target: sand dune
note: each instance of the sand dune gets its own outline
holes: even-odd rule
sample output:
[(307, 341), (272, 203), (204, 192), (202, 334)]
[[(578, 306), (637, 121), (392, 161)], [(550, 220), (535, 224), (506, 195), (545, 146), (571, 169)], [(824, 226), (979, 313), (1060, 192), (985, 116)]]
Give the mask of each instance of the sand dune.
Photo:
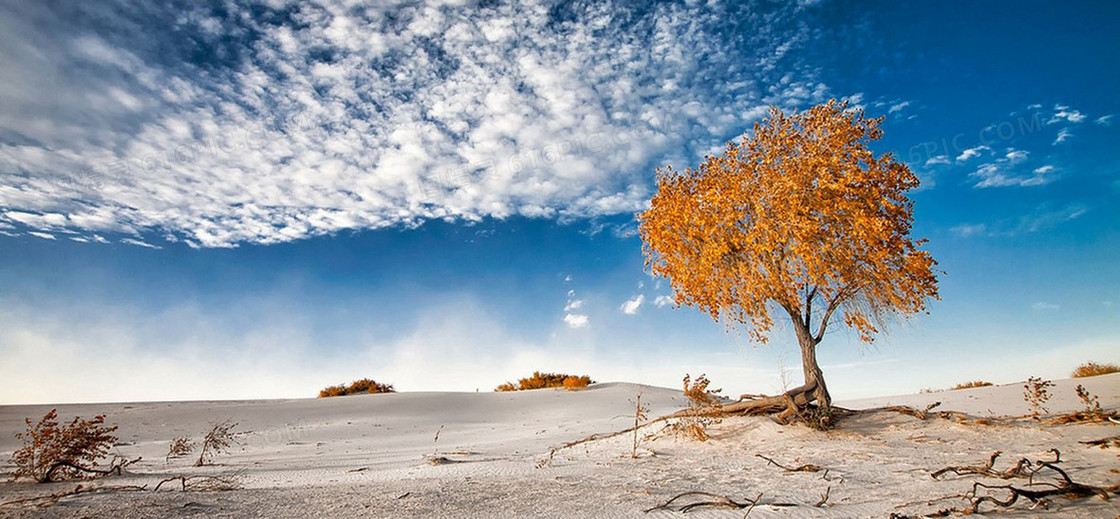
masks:
[[(107, 492), (67, 497), (48, 507), (6, 506), (0, 514), (15, 516), (224, 517), (372, 516), (376, 517), (673, 517), (680, 512), (642, 512), (683, 491), (707, 491), (742, 499), (762, 494), (764, 503), (792, 503), (795, 507), (756, 506), (750, 517), (886, 517), (892, 513), (918, 514), (966, 504), (960, 499), (926, 500), (962, 494), (978, 479), (952, 476), (936, 482), (929, 472), (948, 465), (980, 463), (996, 450), (1005, 452), (996, 467), (1010, 466), (1017, 458), (1048, 458), (1051, 447), (1061, 449), (1064, 466), (1080, 481), (1101, 486), (1119, 481), (1117, 450), (1084, 446), (1078, 441), (1116, 435), (1120, 428), (1110, 424), (1048, 426), (1021, 419), (992, 426), (963, 425), (943, 420), (919, 420), (895, 413), (862, 414), (846, 419), (838, 429), (822, 433), (802, 426), (781, 426), (764, 417), (730, 418), (711, 428), (712, 440), (702, 443), (678, 439), (665, 431), (643, 441), (638, 459), (630, 459), (630, 434), (561, 450), (546, 464), (550, 448), (595, 433), (624, 429), (633, 422), (633, 398), (640, 391), (653, 416), (672, 412), (686, 403), (678, 390), (609, 382), (581, 391), (545, 390), (511, 393), (413, 393), (291, 400), (58, 405), (60, 418), (104, 414), (119, 427), (119, 455), (144, 458), (124, 476), (98, 480), (91, 485), (149, 485), (172, 475), (237, 474), (244, 489), (224, 492)], [(1004, 386), (838, 403), (854, 409), (903, 404), (921, 407), (940, 400), (942, 407), (981, 416), (1021, 415), (1028, 412), (1019, 383)], [(228, 419), (238, 422), (242, 444), (207, 467), (191, 467), (191, 459), (164, 460), (170, 439), (189, 433), (197, 438), (213, 423)], [(1120, 374), (1056, 383), (1049, 406), (1053, 414), (1080, 408), (1072, 387), (1083, 383), (1110, 410), (1120, 406)], [(51, 406), (0, 406), (0, 455), (5, 473), (25, 417), (41, 417)], [(1117, 502), (1095, 498), (1071, 502), (1057, 497), (1045, 517), (1116, 517), (1120, 512)], [(68, 490), (73, 484), (2, 483), (2, 501)], [(788, 473), (768, 464), (757, 453), (789, 465), (814, 464), (829, 472)], [(690, 517), (742, 517), (742, 511), (707, 510), (688, 513)], [(814, 506), (826, 491), (829, 497), (824, 506)], [(642, 432), (657, 433), (660, 424)]]

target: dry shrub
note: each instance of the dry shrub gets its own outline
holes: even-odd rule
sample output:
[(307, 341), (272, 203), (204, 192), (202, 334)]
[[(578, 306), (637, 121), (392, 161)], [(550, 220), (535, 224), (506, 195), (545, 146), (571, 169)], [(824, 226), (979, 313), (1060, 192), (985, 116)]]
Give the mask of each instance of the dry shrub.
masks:
[(1116, 411), (1108, 412), (1103, 411), (1100, 405), (1098, 397), (1092, 394), (1081, 385), (1077, 385), (1075, 390), (1077, 395), (1085, 406), (1084, 410), (1065, 414), (1057, 417), (1049, 422), (1052, 423), (1066, 424), (1073, 423), (1106, 423), (1117, 418), (1118, 414)]
[(504, 383), (494, 389), (498, 392), (506, 391), (529, 390), (558, 387), (562, 387), (570, 389), (576, 389), (585, 388), (589, 385), (595, 383), (588, 375), (578, 376), (560, 373), (543, 373), (536, 370), (531, 377), (520, 379), (516, 385), (510, 382)]
[(671, 426), (677, 434), (699, 441), (706, 441), (709, 437), (707, 430), (709, 426), (720, 422), (718, 416), (722, 410), (721, 398), (719, 395), (720, 389), (708, 389), (710, 382), (704, 373), (693, 381), (687, 373), (683, 380), (684, 394), (689, 400), (689, 405), (684, 414), (678, 421)]
[(342, 396), (354, 394), (371, 393), (393, 393), (396, 391), (391, 384), (385, 384), (379, 383), (372, 379), (364, 378), (355, 381), (347, 385), (344, 384), (329, 386), (320, 391), (319, 398)]
[(1120, 372), (1120, 366), (1113, 364), (1102, 364), (1094, 362), (1088, 362), (1077, 367), (1072, 373), (1072, 378), (1081, 378), (1090, 377)]
[(194, 451), (195, 445), (189, 434), (175, 439), (170, 442), (168, 454), (165, 457), (165, 462), (168, 462), (172, 458), (184, 457)]
[(68, 425), (60, 426), (56, 410), (52, 409), (33, 427), (30, 417), (25, 419), (27, 430), (15, 436), (23, 442), (23, 447), (13, 453), (11, 461), (17, 468), (12, 479), (27, 478), (43, 483), (58, 479), (80, 478), (88, 473), (84, 470), (95, 469), (98, 460), (105, 457), (118, 438), (112, 434), (118, 427), (104, 427), (105, 415), (98, 415), (91, 420), (86, 420), (76, 417)]
[(955, 385), (951, 390), (959, 390), (991, 386), (993, 385), (991, 382), (979, 381), (971, 381)]
[(1024, 385), (1024, 393), (1023, 398), (1031, 407), (1032, 412), (1031, 417), (1037, 420), (1041, 413), (1046, 413), (1050, 411), (1044, 406), (1051, 396), (1046, 388), (1054, 387), (1051, 381), (1042, 379), (1038, 377), (1030, 377)]
[(204, 437), (201, 446), (199, 457), (195, 463), (195, 466), (203, 466), (217, 454), (228, 451), (231, 446), (238, 443), (237, 439), (238, 434), (231, 431), (238, 423), (227, 420), (213, 426), (211, 430)]

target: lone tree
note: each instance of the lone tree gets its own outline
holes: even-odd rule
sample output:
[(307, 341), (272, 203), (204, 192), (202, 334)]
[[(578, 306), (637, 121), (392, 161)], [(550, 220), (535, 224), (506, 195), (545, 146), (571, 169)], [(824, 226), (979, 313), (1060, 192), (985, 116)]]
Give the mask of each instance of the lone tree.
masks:
[(801, 348), (804, 384), (781, 395), (725, 406), (725, 412), (770, 412), (785, 409), (792, 414), (815, 400), (822, 419), (831, 415), (831, 400), (815, 352), (834, 320), (851, 328), (868, 344), (890, 316), (923, 312), (928, 298), (939, 299), (934, 258), (919, 248), (926, 240), (911, 240), (912, 203), (904, 193), (920, 184), (915, 175), (889, 153), (876, 156), (867, 145), (881, 137), (881, 118), (865, 118), (863, 111), (833, 100), (802, 112), (785, 113), (772, 106), (768, 118), (754, 125), (753, 136), (728, 145), (724, 154), (708, 157), (696, 168), (659, 170), (658, 189), (649, 209), (639, 215), (647, 267), (672, 283), (676, 305), (694, 305), (714, 318), (744, 325), (752, 339), (765, 343), (777, 318), (789, 318)]

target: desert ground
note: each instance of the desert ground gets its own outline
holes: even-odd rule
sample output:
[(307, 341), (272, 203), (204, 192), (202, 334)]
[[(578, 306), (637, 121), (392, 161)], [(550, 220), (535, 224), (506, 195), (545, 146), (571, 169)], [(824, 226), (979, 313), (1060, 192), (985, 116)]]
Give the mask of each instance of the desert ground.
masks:
[[(1077, 482), (1102, 487), (1120, 482), (1120, 448), (1092, 446), (1080, 442), (1118, 435), (1120, 426), (1112, 423), (1046, 424), (1030, 419), (1021, 384), (835, 403), (854, 410), (904, 405), (919, 409), (940, 401), (935, 411), (950, 410), (993, 421), (987, 426), (929, 414), (925, 420), (887, 410), (858, 412), (841, 420), (837, 428), (823, 432), (801, 425), (782, 426), (768, 417), (729, 417), (709, 427), (710, 439), (701, 443), (675, 435), (662, 422), (640, 429), (637, 457), (632, 459), (632, 433), (554, 450), (565, 443), (633, 426), (636, 395), (650, 405), (650, 418), (670, 413), (687, 405), (680, 390), (606, 382), (580, 391), (555, 389), (502, 393), (405, 393), (349, 396), (323, 399), (0, 406), (0, 470), (8, 477), (15, 468), (8, 460), (20, 444), (14, 435), (24, 429), (24, 418), (37, 419), (56, 406), (61, 421), (104, 413), (121, 438), (113, 453), (128, 459), (142, 457), (121, 475), (81, 482), (86, 492), (49, 499), (27, 499), (72, 491), (78, 482), (39, 483), (3, 481), (0, 490), (0, 517), (675, 517), (918, 517), (970, 506), (964, 496), (976, 481), (1027, 488), (1028, 480), (948, 474), (936, 479), (930, 473), (949, 466), (980, 465), (1001, 450), (993, 470), (1010, 470), (1018, 459), (1053, 460), (1058, 448), (1063, 469)], [(1057, 496), (1034, 508), (1026, 498), (994, 515), (1016, 517), (1120, 517), (1120, 499), (1087, 498), (1072, 500)], [(236, 422), (239, 444), (202, 467), (193, 467), (194, 457), (165, 459), (171, 439), (187, 434), (197, 438), (224, 419)], [(1105, 411), (1120, 408), (1120, 373), (1082, 379), (1054, 381), (1048, 418), (1084, 408), (1073, 389), (1080, 383), (1098, 398)], [(682, 492), (702, 491), (757, 505), (742, 509), (698, 508), (688, 512), (655, 508)], [(222, 476), (235, 483), (234, 490), (182, 490), (180, 482), (165, 483), (158, 493), (151, 490), (163, 479), (176, 476)], [(812, 464), (818, 471), (789, 471), (768, 462), (762, 455), (790, 469)], [(1052, 472), (1040, 471), (1034, 481), (1053, 481)], [(670, 504), (679, 505), (705, 498), (696, 494)], [(998, 507), (984, 502), (979, 510), (987, 514)], [(991, 490), (992, 495), (1004, 500), (1008, 491)]]

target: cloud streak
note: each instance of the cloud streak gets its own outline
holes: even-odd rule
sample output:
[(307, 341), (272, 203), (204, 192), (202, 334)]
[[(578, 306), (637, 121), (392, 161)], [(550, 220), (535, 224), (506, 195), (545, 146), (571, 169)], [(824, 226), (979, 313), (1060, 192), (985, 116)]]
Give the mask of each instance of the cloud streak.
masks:
[(689, 158), (734, 136), (760, 115), (763, 104), (788, 106), (821, 100), (828, 90), (797, 59), (797, 49), (812, 33), (795, 22), (802, 8), (747, 5), (690, 9), (675, 5), (517, 3), (490, 7), (456, 7), (433, 2), (348, 6), (341, 2), (277, 3), (215, 8), (109, 3), (60, 14), (32, 2), (5, 6), (0, 41), (9, 52), (0, 62), (5, 71), (0, 97), (0, 218), (26, 231), (74, 233), (83, 238), (115, 232), (149, 244), (148, 234), (205, 248), (283, 242), (345, 230), (416, 224), (431, 219), (474, 220), (489, 217), (593, 217), (637, 210), (648, 197), (653, 167), (667, 160)]

